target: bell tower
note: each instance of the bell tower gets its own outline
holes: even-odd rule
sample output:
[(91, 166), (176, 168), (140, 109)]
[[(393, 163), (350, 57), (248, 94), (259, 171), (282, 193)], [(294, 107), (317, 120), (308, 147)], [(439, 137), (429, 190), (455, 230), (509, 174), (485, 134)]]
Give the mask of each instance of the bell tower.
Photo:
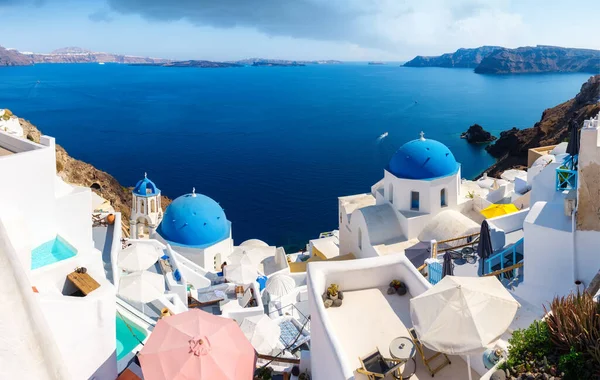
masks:
[(147, 178), (146, 172), (143, 179), (138, 181), (132, 192), (132, 202), (130, 222), (130, 235), (132, 239), (147, 238), (153, 234), (162, 220), (163, 212), (161, 205), (161, 192), (151, 180)]

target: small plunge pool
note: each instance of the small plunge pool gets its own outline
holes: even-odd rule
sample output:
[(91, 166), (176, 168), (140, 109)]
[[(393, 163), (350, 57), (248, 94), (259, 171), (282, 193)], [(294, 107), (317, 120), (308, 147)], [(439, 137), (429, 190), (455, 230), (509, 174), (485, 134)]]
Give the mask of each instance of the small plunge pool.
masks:
[(33, 270), (70, 258), (76, 255), (77, 250), (67, 242), (61, 236), (56, 236), (54, 239), (44, 243), (35, 248), (31, 252), (31, 269)]
[(143, 342), (147, 335), (146, 331), (131, 323), (124, 320), (118, 313), (116, 317), (117, 359), (118, 361), (135, 349), (139, 345), (141, 340)]

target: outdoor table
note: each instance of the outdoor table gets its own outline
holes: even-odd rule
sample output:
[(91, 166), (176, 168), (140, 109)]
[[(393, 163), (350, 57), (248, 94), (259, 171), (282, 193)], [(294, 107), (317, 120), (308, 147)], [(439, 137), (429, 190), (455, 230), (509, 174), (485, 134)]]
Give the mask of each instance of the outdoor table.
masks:
[(100, 284), (93, 279), (90, 275), (86, 273), (81, 273), (73, 272), (67, 275), (68, 280), (78, 289), (82, 292), (84, 296), (88, 295), (92, 291), (100, 287)]
[[(416, 348), (412, 340), (408, 337), (396, 337), (390, 344), (389, 350), (392, 358), (397, 359), (405, 363), (412, 359), (414, 363), (416, 371), (416, 362), (415, 358), (416, 352)], [(407, 379), (413, 376), (411, 375), (405, 378), (401, 377), (400, 369), (398, 375), (394, 375), (395, 378), (400, 379)]]

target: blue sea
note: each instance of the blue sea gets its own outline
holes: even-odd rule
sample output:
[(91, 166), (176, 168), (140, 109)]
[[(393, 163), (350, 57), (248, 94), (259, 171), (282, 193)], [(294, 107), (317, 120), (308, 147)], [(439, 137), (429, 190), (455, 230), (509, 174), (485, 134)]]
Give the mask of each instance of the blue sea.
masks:
[[(47, 65), (0, 68), (0, 105), (33, 122), (46, 134), (51, 135), (74, 157), (90, 163), (114, 176), (125, 186), (131, 186), (146, 173), (171, 199), (195, 189), (217, 200), (233, 224), (233, 236), (237, 244), (250, 237), (294, 249), (320, 233), (337, 227), (337, 197), (369, 191), (371, 185), (381, 178), (387, 162), (397, 148), (423, 131), (426, 138), (436, 139), (448, 145), (462, 165), (463, 177), (472, 178), (494, 162), (481, 146), (470, 146), (458, 136), (475, 122), (495, 134), (512, 127), (527, 128), (539, 120), (543, 110), (572, 98), (590, 75), (584, 74), (490, 76), (474, 74), (470, 69), (406, 68), (395, 65), (371, 66), (364, 64), (320, 65), (301, 67), (251, 67), (220, 69), (168, 68), (107, 64)], [(385, 132), (389, 133), (385, 139), (377, 139)]]

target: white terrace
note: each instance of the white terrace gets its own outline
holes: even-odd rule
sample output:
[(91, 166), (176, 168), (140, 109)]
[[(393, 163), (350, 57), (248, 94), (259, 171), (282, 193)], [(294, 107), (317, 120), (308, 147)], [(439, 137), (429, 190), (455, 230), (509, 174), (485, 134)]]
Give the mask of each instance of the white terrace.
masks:
[[(395, 338), (409, 335), (408, 329), (412, 327), (409, 303), (410, 299), (424, 292), (432, 286), (415, 268), (403, 254), (365, 259), (322, 263), (311, 263), (308, 270), (309, 300), (311, 315), (311, 365), (313, 377), (317, 379), (367, 379), (364, 375), (357, 373), (356, 369), (360, 367), (359, 359), (378, 348), (384, 357), (390, 357), (389, 348), (391, 341)], [(450, 356), (451, 365), (445, 367), (435, 375), (435, 379), (459, 379), (467, 377), (467, 364), (460, 356)], [(337, 283), (344, 294), (343, 305), (338, 308), (324, 308), (321, 296), (331, 283)], [(407, 285), (409, 292), (402, 297), (396, 294), (387, 295), (388, 284), (396, 278)], [(416, 359), (416, 372), (412, 379), (431, 379), (430, 375), (417, 352)], [(405, 376), (413, 372), (414, 363), (410, 360), (404, 367)], [(474, 378), (480, 378), (475, 371), (473, 373)]]

